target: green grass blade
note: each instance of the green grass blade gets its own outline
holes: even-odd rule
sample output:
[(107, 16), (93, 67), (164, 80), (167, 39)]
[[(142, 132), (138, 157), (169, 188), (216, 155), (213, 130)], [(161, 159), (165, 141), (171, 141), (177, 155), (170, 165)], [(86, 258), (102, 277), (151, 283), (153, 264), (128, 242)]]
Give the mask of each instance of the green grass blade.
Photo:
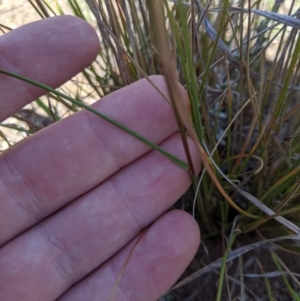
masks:
[(123, 125), (117, 121), (88, 106), (83, 103), (60, 92), (46, 85), (34, 80), (19, 75), (2, 69), (0, 69), (0, 73), (6, 74), (7, 75), (37, 86), (50, 92), (71, 102), (73, 104), (80, 107), (85, 109), (91, 112), (107, 121), (121, 129), (159, 152), (178, 165), (187, 171), (189, 171), (189, 166), (183, 161), (169, 153), (164, 150), (146, 138), (133, 131), (133, 130)]

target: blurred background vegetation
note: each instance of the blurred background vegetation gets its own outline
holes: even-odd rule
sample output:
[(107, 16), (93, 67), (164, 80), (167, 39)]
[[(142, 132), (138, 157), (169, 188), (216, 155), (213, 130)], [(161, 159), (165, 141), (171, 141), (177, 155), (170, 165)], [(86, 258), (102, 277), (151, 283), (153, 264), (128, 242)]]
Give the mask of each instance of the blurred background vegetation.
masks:
[[(86, 0), (51, 0), (5, 1), (0, 2), (1, 23), (0, 27), (2, 34), (31, 21), (62, 14), (72, 14), (84, 19), (98, 31), (102, 49), (92, 65), (59, 89), (62, 93), (89, 105), (96, 100), (141, 78), (156, 74), (164, 74), (172, 83), (172, 75), (187, 89), (190, 102), (189, 120), (180, 120), (181, 126), (198, 144), (202, 157), (202, 170), (191, 188), (174, 206), (190, 212), (198, 222), (202, 232), (202, 244), (197, 255), (176, 287), (160, 300), (300, 300), (300, 256), (299, 236), (290, 236), (300, 233), (300, 142), (300, 87), (299, 83), (300, 51), (300, 7), (298, 1), (281, 1), (271, 0), (243, 1), (193, 0), (184, 2), (177, 0), (146, 1), (142, 0)], [(0, 150), (3, 151), (18, 141), (75, 112), (81, 108), (50, 92), (0, 124)], [(157, 8), (161, 8), (161, 16), (155, 12)], [(175, 107), (179, 99), (171, 99)]]

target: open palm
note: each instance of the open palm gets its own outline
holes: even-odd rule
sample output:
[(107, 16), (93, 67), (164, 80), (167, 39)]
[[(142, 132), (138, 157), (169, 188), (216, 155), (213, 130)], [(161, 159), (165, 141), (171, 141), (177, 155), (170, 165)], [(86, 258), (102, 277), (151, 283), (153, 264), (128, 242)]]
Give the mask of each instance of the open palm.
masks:
[[(115, 291), (115, 300), (156, 300), (176, 281), (196, 252), (200, 239), (198, 227), (189, 215), (180, 211), (165, 212), (184, 192), (190, 184), (190, 177), (185, 171), (160, 154), (116, 127), (87, 111), (82, 111), (45, 129), (16, 145), (0, 155), (0, 301), (70, 300), (74, 301), (109, 300)], [(69, 16), (61, 16), (47, 19), (24, 26), (0, 38), (0, 68), (8, 70), (37, 80), (56, 88), (89, 65), (96, 57), (99, 47), (99, 42), (93, 29), (81, 19)], [(96, 102), (93, 107), (131, 128), (173, 154), (185, 160), (180, 138), (176, 133), (176, 122), (171, 107), (146, 80), (141, 80)], [(0, 120), (3, 120), (17, 111), (27, 103), (42, 95), (45, 91), (5, 75), (0, 75)], [(155, 76), (151, 79), (167, 95), (167, 89), (162, 76)], [(199, 170), (199, 159), (194, 144), (189, 141), (195, 165)]]

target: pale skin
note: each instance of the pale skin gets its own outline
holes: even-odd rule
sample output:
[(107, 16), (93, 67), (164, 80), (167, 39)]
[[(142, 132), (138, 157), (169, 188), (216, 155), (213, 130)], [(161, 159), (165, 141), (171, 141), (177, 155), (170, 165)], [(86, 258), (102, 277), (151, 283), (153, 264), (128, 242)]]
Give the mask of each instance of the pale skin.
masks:
[[(118, 277), (126, 261), (126, 266), (116, 290), (115, 300), (128, 301), (137, 300), (154, 301), (164, 294), (178, 278), (192, 259), (199, 245), (200, 237), (198, 226), (191, 216), (181, 211), (166, 212), (190, 185), (190, 177), (188, 173), (160, 154), (116, 127), (87, 111), (82, 111), (51, 126), (23, 141), (0, 155), (0, 300), (45, 301), (69, 301), (110, 300)], [(48, 19), (24, 26), (0, 38), (0, 68), (32, 78), (53, 87), (59, 86), (93, 62), (99, 49), (99, 41), (93, 29), (81, 19), (69, 16)], [(172, 108), (147, 81), (143, 79), (104, 98), (92, 105), (98, 110), (126, 125), (186, 162), (180, 138), (176, 133), (177, 127)], [(40, 89), (2, 74), (0, 78), (0, 120), (4, 120), (28, 103), (46, 92)], [(195, 169), (199, 171), (200, 159), (193, 141), (189, 141)], [(167, 89), (163, 76), (150, 77), (160, 89), (167, 94)], [(185, 90), (181, 87), (182, 95), (186, 98)]]

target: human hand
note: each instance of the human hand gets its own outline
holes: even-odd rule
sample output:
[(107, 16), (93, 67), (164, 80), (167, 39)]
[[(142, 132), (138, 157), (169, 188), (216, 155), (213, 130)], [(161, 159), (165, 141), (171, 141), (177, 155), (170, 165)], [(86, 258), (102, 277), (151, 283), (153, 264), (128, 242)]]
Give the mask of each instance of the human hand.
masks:
[[(164, 213), (184, 192), (190, 184), (190, 177), (185, 171), (160, 154), (113, 125), (87, 111), (82, 111), (33, 135), (0, 155), (0, 301), (70, 300), (74, 301), (109, 300), (115, 291), (115, 300), (156, 300), (175, 282), (193, 257), (198, 247), (200, 237), (197, 225), (187, 213), (179, 211)], [(98, 39), (93, 29), (81, 19), (68, 16), (47, 19), (27, 25), (1, 37), (0, 42), (0, 68), (8, 70), (37, 80), (53, 87), (57, 87), (89, 65), (96, 57), (99, 47)], [(146, 80), (141, 80), (106, 97), (92, 106), (98, 110), (131, 128), (173, 154), (185, 160), (180, 138), (175, 132), (177, 127), (172, 108)], [(46, 92), (38, 88), (2, 74), (0, 78), (0, 119), (3, 120), (34, 99)], [(151, 78), (166, 95), (167, 89), (162, 76), (155, 76)], [(189, 141), (191, 151), (196, 169), (199, 170), (199, 159), (195, 145)]]

